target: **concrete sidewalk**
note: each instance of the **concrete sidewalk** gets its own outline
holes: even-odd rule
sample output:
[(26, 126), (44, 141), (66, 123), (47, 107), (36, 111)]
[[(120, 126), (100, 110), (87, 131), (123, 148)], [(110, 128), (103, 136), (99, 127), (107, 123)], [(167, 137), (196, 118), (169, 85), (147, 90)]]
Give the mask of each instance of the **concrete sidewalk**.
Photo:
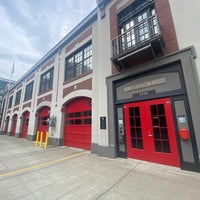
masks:
[(86, 199), (95, 200), (97, 199), (102, 200), (106, 199), (121, 200), (176, 200), (195, 200), (200, 199), (200, 174), (181, 170), (177, 168), (154, 164), (146, 162), (130, 159), (110, 159), (91, 154), (87, 151), (66, 147), (50, 147), (46, 149), (35, 147), (35, 143), (24, 139), (19, 139), (14, 137), (4, 136), (0, 135), (0, 200), (7, 200), (15, 199), (26, 200), (34, 200), (38, 199), (47, 200), (82, 200)]

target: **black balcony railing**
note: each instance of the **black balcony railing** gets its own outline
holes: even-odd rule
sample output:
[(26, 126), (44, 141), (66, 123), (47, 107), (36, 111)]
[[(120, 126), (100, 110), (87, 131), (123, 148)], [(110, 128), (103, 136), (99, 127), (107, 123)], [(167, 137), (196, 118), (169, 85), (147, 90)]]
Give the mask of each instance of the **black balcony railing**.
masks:
[(152, 16), (144, 20), (140, 23), (132, 27), (128, 30), (114, 39), (112, 41), (112, 59), (115, 59), (126, 54), (137, 50), (144, 47), (146, 45), (158, 38), (161, 34), (160, 29), (157, 18), (156, 16)]

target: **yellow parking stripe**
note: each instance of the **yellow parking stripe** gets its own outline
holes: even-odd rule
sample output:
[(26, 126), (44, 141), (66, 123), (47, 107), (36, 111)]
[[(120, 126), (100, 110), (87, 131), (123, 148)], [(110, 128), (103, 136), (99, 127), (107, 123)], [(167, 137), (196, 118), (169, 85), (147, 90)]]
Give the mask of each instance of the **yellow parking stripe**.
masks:
[(78, 153), (70, 156), (60, 158), (60, 159), (53, 160), (48, 162), (36, 165), (26, 168), (21, 169), (14, 171), (3, 174), (0, 174), (0, 177), (3, 177), (16, 174), (19, 173), (24, 172), (35, 169), (46, 166), (56, 163), (61, 162), (59, 161), (67, 160), (72, 158), (79, 157), (79, 156), (87, 154), (89, 152), (80, 152), (82, 153)]

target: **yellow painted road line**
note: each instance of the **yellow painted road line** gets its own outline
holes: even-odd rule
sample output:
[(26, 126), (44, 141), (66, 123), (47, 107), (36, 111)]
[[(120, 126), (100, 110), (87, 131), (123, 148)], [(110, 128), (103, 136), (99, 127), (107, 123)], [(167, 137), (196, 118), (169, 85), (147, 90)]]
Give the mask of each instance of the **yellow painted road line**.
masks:
[(88, 153), (89, 152), (80, 152), (82, 153), (78, 153), (70, 156), (60, 158), (60, 159), (53, 160), (48, 162), (36, 165), (26, 168), (25, 168), (18, 170), (10, 172), (4, 174), (0, 174), (0, 177), (3, 177), (16, 174), (19, 173), (24, 172), (35, 169), (46, 166), (56, 163), (58, 163), (58, 162), (70, 159), (81, 156), (82, 155), (84, 155)]

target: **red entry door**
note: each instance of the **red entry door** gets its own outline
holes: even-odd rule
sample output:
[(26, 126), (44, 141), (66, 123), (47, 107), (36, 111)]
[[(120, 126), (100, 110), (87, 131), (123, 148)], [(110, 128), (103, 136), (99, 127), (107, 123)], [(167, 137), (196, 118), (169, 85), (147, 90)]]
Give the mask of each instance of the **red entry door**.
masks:
[(173, 166), (180, 167), (177, 145), (175, 133), (172, 113), (170, 100), (168, 97), (163, 99), (153, 100), (149, 101), (139, 102), (126, 104), (124, 107), (126, 128), (127, 140), (127, 149), (128, 157), (148, 161)]
[(22, 138), (26, 138), (27, 137), (28, 127), (29, 121), (29, 117), (30, 113), (29, 112), (25, 112), (27, 113), (24, 113), (23, 117), (22, 128)]
[(41, 132), (39, 133), (43, 132), (43, 137), (42, 141), (45, 142), (46, 136), (46, 132), (48, 131), (49, 127), (49, 122), (48, 124), (49, 120), (50, 114), (49, 115), (50, 109), (49, 107), (44, 107), (41, 109), (40, 110), (38, 114), (38, 126), (37, 131)]
[(64, 141), (64, 145), (89, 150), (91, 149), (91, 122), (92, 124), (91, 118), (92, 114), (91, 107), (91, 99), (82, 97), (82, 98), (75, 99), (75, 100), (66, 105), (66, 115), (65, 126)]
[(11, 136), (15, 136), (16, 128), (17, 119), (17, 115), (15, 114), (12, 119), (12, 127)]

